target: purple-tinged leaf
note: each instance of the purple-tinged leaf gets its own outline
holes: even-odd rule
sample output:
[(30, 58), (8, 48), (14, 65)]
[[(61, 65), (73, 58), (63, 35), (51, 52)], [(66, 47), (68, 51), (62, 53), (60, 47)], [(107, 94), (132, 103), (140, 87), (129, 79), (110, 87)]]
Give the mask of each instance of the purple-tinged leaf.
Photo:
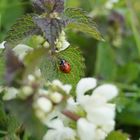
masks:
[(58, 38), (60, 33), (61, 33), (63, 26), (63, 22), (61, 20), (53, 18), (54, 19), (48, 18), (42, 18), (34, 17), (34, 21), (42, 31), (45, 35), (45, 37), (48, 41), (51, 47), (54, 47), (55, 42), (57, 38)]
[(10, 86), (12, 85), (14, 80), (16, 76), (24, 70), (24, 65), (17, 57), (17, 55), (16, 57), (14, 53), (10, 48), (6, 48), (6, 76), (5, 74), (6, 83), (9, 87)]
[(33, 4), (37, 12), (41, 13), (45, 12), (50, 13), (55, 12), (62, 13), (64, 9), (64, 0), (35, 0), (37, 1), (33, 2)]

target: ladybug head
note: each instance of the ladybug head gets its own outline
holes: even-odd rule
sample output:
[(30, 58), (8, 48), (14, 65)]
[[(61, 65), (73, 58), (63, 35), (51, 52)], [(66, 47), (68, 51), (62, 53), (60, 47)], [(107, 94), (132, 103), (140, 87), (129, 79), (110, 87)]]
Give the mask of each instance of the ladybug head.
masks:
[(60, 61), (60, 65), (64, 65), (64, 64), (66, 61), (67, 60), (61, 59)]

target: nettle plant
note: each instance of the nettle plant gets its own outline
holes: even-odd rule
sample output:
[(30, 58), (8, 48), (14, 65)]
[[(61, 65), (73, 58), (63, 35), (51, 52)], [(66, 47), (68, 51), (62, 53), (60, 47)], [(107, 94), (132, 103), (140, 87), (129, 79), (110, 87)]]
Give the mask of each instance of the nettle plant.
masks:
[(87, 16), (86, 12), (80, 9), (70, 8), (64, 9), (64, 0), (36, 0), (32, 2), (35, 9), (35, 13), (26, 15), (17, 21), (11, 28), (4, 42), (0, 44), (0, 50), (1, 52), (0, 57), (1, 61), (0, 66), (0, 98), (1, 96), (0, 105), (0, 137), (6, 140), (41, 140), (39, 139), (48, 140), (95, 140), (114, 139), (114, 137), (118, 136), (123, 139), (127, 139), (127, 136), (118, 131), (118, 132), (109, 133), (114, 130), (115, 124), (114, 117), (115, 119), (115, 104), (111, 100), (118, 95), (118, 89), (113, 84), (104, 84), (97, 87), (97, 80), (93, 78), (83, 78), (85, 66), (84, 63), (84, 59), (79, 48), (70, 44), (67, 40), (65, 31), (68, 29), (72, 29), (84, 32), (99, 40), (104, 41), (96, 26), (95, 22)]

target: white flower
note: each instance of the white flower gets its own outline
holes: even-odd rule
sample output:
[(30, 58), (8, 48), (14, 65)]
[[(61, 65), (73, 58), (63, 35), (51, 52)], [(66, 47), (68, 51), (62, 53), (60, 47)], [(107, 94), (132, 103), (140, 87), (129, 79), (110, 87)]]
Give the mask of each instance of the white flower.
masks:
[(20, 97), (22, 99), (26, 99), (28, 97), (33, 94), (33, 88), (29, 86), (23, 86), (20, 91), (20, 94), (17, 96)]
[(48, 123), (48, 127), (50, 128), (47, 132), (45, 136), (44, 135), (43, 140), (75, 140), (75, 138), (76, 134), (74, 130), (68, 127), (65, 127), (62, 121), (63, 120), (57, 119), (55, 119), (53, 120)]
[(63, 85), (59, 80), (55, 80), (50, 84), (52, 85), (60, 88), (64, 91), (65, 91), (66, 94), (69, 94), (72, 88), (72, 86), (67, 84), (65, 85)]
[(4, 42), (0, 43), (0, 49), (4, 49), (5, 48), (4, 44), (5, 46), (6, 41), (2, 41)]
[(44, 97), (40, 97), (34, 101), (33, 106), (35, 110), (36, 115), (42, 122), (48, 114), (50, 111), (51, 113), (51, 111), (53, 107), (52, 102), (48, 99)]
[(87, 121), (86, 119), (82, 118), (78, 120), (77, 125), (77, 129), (80, 140), (95, 140), (95, 136), (96, 126), (93, 124)]
[(17, 94), (19, 94), (19, 90), (13, 87), (9, 87), (8, 89), (8, 86), (5, 90), (5, 93), (3, 97), (3, 100), (11, 100), (17, 97)]
[[(118, 91), (117, 87), (111, 84), (105, 84), (100, 86), (96, 88), (96, 79), (92, 78), (82, 78), (77, 85), (76, 91), (77, 97), (77, 101), (85, 111), (86, 112), (86, 116), (85, 118), (87, 122), (90, 123), (95, 126), (95, 134), (93, 133), (88, 134), (89, 136), (93, 134), (94, 138), (94, 140), (104, 140), (107, 135), (113, 130), (114, 130), (115, 122), (114, 120), (115, 116), (115, 104), (109, 103), (108, 102), (118, 95)], [(86, 122), (84, 126), (80, 125), (80, 126), (78, 132), (84, 135), (84, 127), (86, 126)], [(87, 95), (84, 93), (92, 89), (94, 89), (91, 95)], [(68, 102), (74, 105), (76, 105), (76, 103)], [(90, 139), (86, 135), (85, 133), (85, 138)], [(78, 136), (84, 138), (84, 136), (80, 136), (80, 135)], [(80, 131), (81, 129), (81, 132), (79, 132)], [(72, 108), (71, 110), (73, 110)], [(79, 125), (78, 123), (77, 125)], [(78, 113), (78, 110), (77, 111)]]
[(46, 113), (50, 112), (52, 108), (52, 104), (50, 100), (44, 97), (41, 97), (36, 100), (38, 101), (36, 101), (34, 106), (37, 108), (38, 108), (44, 112)]
[(61, 102), (63, 98), (62, 94), (58, 93), (59, 92), (55, 92), (51, 94), (50, 97), (50, 98), (53, 102), (54, 103), (58, 104), (59, 103)]
[(108, 9), (112, 9), (114, 5), (114, 4), (119, 2), (119, 0), (107, 0), (106, 4), (105, 2), (105, 7)]
[(21, 60), (25, 59), (24, 58), (27, 54), (29, 52), (33, 50), (34, 49), (26, 45), (22, 44), (18, 44), (17, 46), (13, 48), (13, 50), (16, 56), (19, 56), (17, 57)]
[(70, 44), (66, 39), (65, 33), (66, 32), (62, 31), (59, 38), (57, 39), (55, 45), (56, 43), (56, 47), (58, 52), (62, 51), (66, 49), (70, 46)]

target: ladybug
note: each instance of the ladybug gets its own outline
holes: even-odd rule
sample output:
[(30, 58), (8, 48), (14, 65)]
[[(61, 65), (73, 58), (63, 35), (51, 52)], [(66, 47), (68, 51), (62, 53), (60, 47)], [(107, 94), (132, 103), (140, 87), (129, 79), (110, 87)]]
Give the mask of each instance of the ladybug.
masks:
[(60, 66), (59, 67), (60, 71), (62, 71), (64, 73), (70, 73), (71, 69), (71, 68), (70, 64), (65, 60), (63, 58), (60, 62)]

